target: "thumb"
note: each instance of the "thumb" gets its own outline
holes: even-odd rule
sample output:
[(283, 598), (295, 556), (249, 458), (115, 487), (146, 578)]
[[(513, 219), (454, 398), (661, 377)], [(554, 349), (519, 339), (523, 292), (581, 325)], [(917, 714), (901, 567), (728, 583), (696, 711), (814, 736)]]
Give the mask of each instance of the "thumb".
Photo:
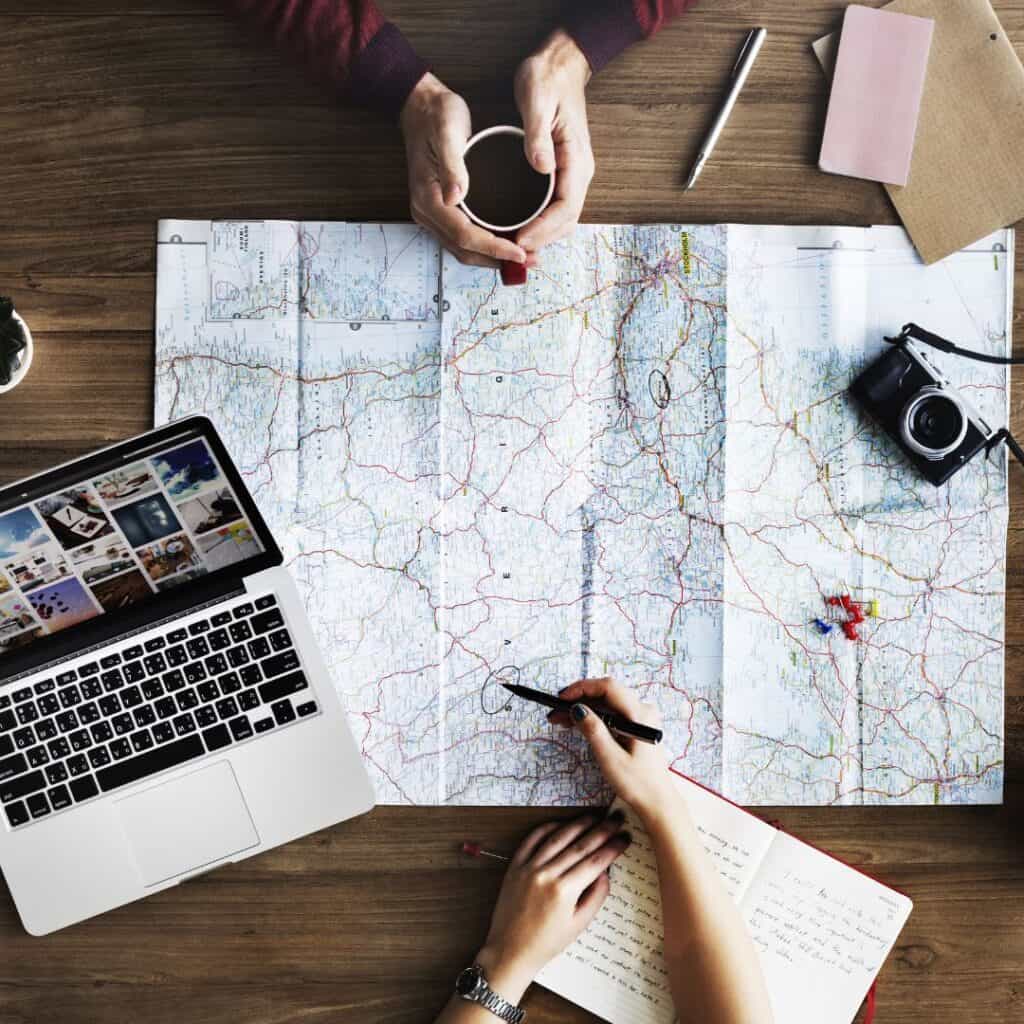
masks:
[(582, 704), (574, 704), (571, 710), (571, 717), (576, 728), (584, 736), (591, 748), (605, 776), (614, 786), (617, 770), (626, 754), (597, 713)]
[(443, 200), (446, 206), (454, 206), (464, 198), (469, 188), (469, 177), (464, 158), (466, 136), (453, 125), (449, 124), (443, 127), (438, 144), (439, 178), (442, 190)]
[(527, 160), (536, 171), (543, 174), (551, 174), (556, 168), (556, 161), (552, 136), (553, 110), (535, 97), (531, 96), (522, 105), (521, 112), (525, 134), (524, 144)]

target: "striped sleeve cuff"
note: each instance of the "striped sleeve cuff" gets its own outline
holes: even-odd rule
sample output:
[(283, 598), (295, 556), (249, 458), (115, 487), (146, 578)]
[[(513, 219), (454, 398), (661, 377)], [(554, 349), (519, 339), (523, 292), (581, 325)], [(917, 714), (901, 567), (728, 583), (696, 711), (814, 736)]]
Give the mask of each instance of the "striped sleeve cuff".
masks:
[(586, 57), (593, 72), (598, 72), (625, 49), (643, 38), (643, 33), (630, 0), (571, 0), (563, 20), (564, 29), (571, 35)]
[(428, 67), (396, 25), (386, 21), (369, 42), (360, 52), (350, 67), (347, 91), (351, 102), (377, 111), (397, 120), (405, 102), (412, 90), (427, 71)]

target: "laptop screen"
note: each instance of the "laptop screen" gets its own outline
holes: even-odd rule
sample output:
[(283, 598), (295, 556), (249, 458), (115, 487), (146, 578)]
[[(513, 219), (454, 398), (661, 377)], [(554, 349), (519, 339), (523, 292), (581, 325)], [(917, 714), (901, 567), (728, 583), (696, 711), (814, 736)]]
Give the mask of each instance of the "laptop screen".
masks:
[(142, 448), (135, 459), (129, 446), (111, 450), (110, 457), (86, 459), (68, 468), (58, 487), (41, 494), (25, 491), (30, 500), (8, 507), (0, 503), (0, 666), (51, 636), (117, 612), (127, 612), (227, 568), (242, 569), (266, 553), (265, 529), (249, 498), (225, 454), (218, 458), (213, 440), (200, 430), (177, 432), (172, 440)]

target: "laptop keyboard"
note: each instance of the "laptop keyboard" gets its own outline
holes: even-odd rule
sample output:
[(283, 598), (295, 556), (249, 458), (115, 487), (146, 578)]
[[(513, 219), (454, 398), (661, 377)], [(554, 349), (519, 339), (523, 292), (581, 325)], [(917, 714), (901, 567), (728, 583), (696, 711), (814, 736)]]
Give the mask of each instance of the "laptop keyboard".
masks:
[(319, 711), (274, 595), (261, 596), (145, 638), (141, 642), (0, 695), (0, 800), (9, 826), (19, 828), (47, 816), (203, 756), (264, 735)]

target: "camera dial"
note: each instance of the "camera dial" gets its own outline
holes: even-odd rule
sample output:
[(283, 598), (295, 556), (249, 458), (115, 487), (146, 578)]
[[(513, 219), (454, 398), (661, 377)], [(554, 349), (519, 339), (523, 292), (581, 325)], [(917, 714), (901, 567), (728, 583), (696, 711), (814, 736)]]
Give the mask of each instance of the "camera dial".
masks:
[(958, 395), (939, 386), (928, 386), (917, 391), (903, 409), (900, 419), (901, 438), (908, 447), (926, 459), (936, 461), (944, 458), (953, 452), (962, 444), (968, 430), (968, 416)]

